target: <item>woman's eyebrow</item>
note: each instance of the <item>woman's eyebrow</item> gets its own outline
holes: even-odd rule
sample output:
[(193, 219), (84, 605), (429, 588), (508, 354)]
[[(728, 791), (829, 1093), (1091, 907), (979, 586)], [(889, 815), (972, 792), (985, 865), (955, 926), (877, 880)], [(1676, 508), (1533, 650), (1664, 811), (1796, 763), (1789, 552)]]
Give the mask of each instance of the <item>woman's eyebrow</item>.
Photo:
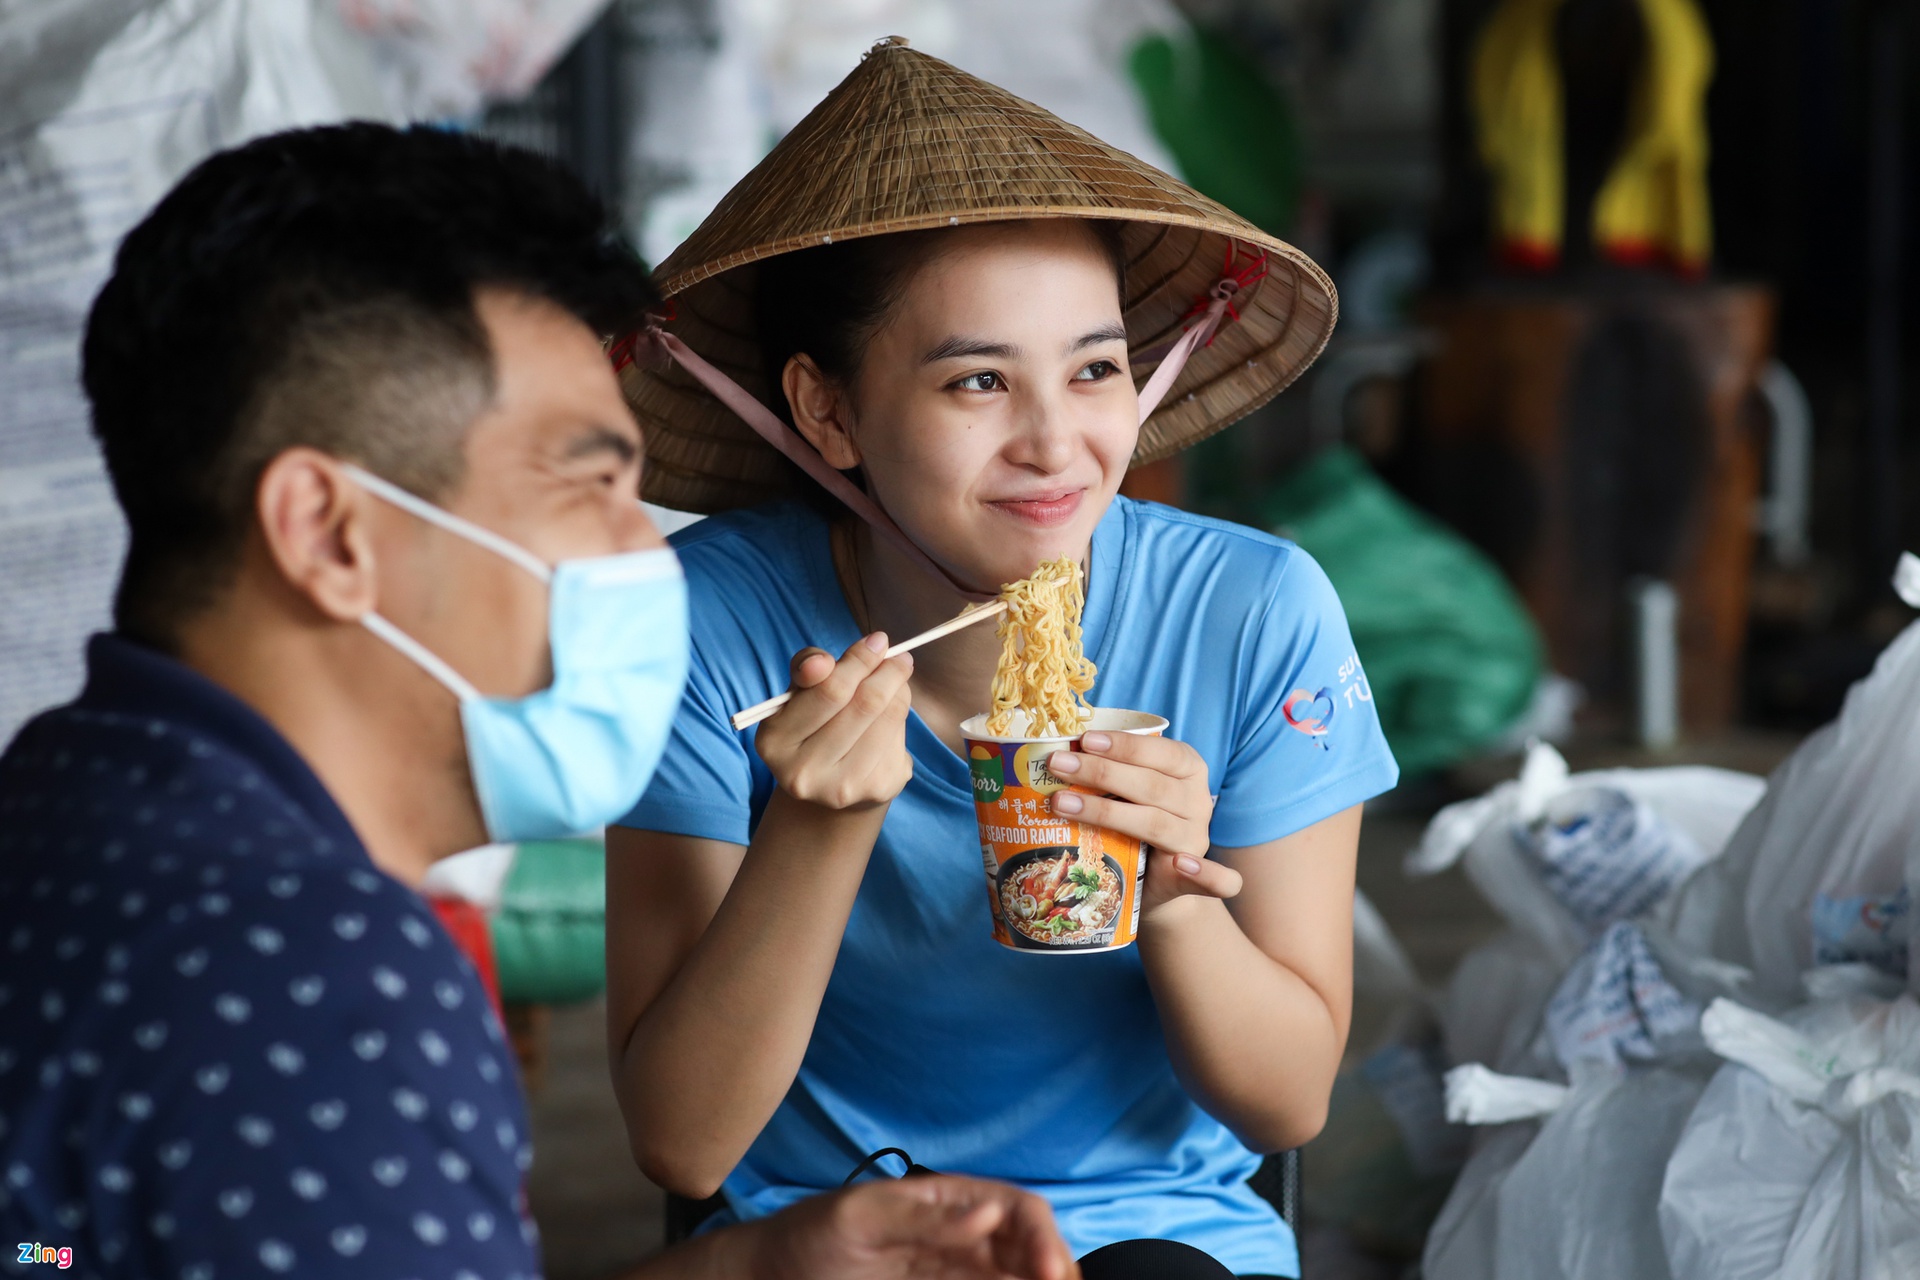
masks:
[(1067, 347), (1067, 353), (1072, 354), (1090, 347), (1111, 341), (1119, 341), (1124, 343), (1127, 339), (1126, 331), (1123, 323), (1116, 320), (1082, 335)]
[(1014, 344), (958, 335), (950, 335), (932, 348), (923, 357), (923, 365), (958, 358), (985, 357), (1003, 359), (1013, 359), (1021, 356), (1021, 348)]

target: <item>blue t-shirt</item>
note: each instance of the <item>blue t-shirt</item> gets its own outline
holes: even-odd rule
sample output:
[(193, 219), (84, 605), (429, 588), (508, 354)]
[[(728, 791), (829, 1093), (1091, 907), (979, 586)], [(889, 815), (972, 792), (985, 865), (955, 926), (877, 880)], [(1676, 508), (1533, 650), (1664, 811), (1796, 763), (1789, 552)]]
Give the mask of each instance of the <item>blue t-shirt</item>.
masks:
[[(1137, 950), (1044, 959), (993, 942), (967, 765), (915, 715), (906, 729), (915, 775), (890, 808), (858, 894), (803, 1064), (786, 1098), (724, 1186), (735, 1213), (752, 1218), (839, 1183), (866, 1153), (896, 1145), (933, 1170), (1007, 1179), (1045, 1195), (1077, 1253), (1124, 1238), (1168, 1237), (1205, 1249), (1238, 1273), (1297, 1274), (1295, 1242), (1272, 1208), (1245, 1185), (1260, 1161), (1176, 1082)], [(1219, 799), (1211, 830), (1216, 846), (1250, 846), (1291, 834), (1390, 788), (1397, 779), (1336, 595), (1318, 565), (1290, 542), (1154, 504), (1117, 499), (1093, 535), (1084, 623), (1086, 650), (1098, 666), (1095, 704), (1158, 713), (1205, 758)], [(788, 686), (790, 656), (810, 644), (838, 653), (860, 638), (833, 571), (826, 521), (802, 504), (788, 503), (715, 517), (674, 536), (689, 582), (694, 662), (672, 741), (645, 797), (622, 825), (746, 844), (774, 785), (747, 732), (732, 731), (728, 715)]]
[(39, 1275), (54, 1268), (23, 1260), (25, 1249), (70, 1250), (74, 1275), (188, 1280), (297, 1276), (535, 1277), (541, 1268), (521, 1191), (530, 1135), (511, 1051), (478, 977), (419, 896), (375, 868), (345, 817), (300, 756), (253, 709), (177, 662), (110, 635), (93, 639), (83, 696), (30, 722), (0, 759), (0, 987), (0, 1274)]

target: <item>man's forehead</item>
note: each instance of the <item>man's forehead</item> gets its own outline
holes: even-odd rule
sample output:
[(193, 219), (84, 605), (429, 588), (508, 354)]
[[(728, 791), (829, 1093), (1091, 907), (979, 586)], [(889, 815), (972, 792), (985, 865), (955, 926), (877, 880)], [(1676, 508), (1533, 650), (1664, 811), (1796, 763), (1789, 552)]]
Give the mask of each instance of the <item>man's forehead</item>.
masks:
[(598, 337), (578, 318), (550, 301), (518, 292), (492, 289), (476, 294), (476, 308), (486, 326), (494, 357), (496, 398), (488, 417), (503, 419), (498, 425), (519, 437), (521, 446), (562, 460), (609, 452), (628, 460), (637, 457), (641, 435)]

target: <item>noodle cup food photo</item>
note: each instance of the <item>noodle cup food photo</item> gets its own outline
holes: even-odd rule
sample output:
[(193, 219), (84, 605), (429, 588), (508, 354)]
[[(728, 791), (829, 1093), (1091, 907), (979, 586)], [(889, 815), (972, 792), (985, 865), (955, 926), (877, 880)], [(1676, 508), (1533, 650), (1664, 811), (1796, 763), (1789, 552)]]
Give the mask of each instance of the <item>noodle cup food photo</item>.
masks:
[[(1148, 850), (1136, 839), (1052, 812), (1050, 797), (1061, 790), (1092, 791), (1071, 785), (1053, 773), (1047, 763), (1054, 752), (1079, 749), (1080, 736), (994, 735), (986, 730), (987, 715), (977, 715), (961, 724), (973, 790), (994, 938), (1006, 947), (1021, 951), (1069, 954), (1116, 950), (1132, 944), (1137, 933)], [(1169, 725), (1164, 717), (1137, 711), (1095, 709), (1083, 730), (1160, 736)]]

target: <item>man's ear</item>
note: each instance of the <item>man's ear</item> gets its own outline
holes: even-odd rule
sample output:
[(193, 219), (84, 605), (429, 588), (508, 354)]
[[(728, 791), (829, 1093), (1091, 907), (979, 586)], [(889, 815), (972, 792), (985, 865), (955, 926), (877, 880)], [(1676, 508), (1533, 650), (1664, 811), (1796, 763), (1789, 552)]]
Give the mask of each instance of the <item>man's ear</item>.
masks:
[(256, 513), (267, 554), (288, 586), (324, 617), (341, 622), (354, 622), (375, 607), (378, 597), (376, 566), (369, 520), (373, 499), (348, 479), (337, 460), (315, 449), (299, 446), (282, 451), (263, 468), (256, 490)]
[(795, 427), (835, 470), (848, 470), (860, 464), (861, 455), (852, 437), (850, 417), (845, 396), (807, 354), (797, 354), (789, 359), (782, 373), (782, 388), (791, 410)]

